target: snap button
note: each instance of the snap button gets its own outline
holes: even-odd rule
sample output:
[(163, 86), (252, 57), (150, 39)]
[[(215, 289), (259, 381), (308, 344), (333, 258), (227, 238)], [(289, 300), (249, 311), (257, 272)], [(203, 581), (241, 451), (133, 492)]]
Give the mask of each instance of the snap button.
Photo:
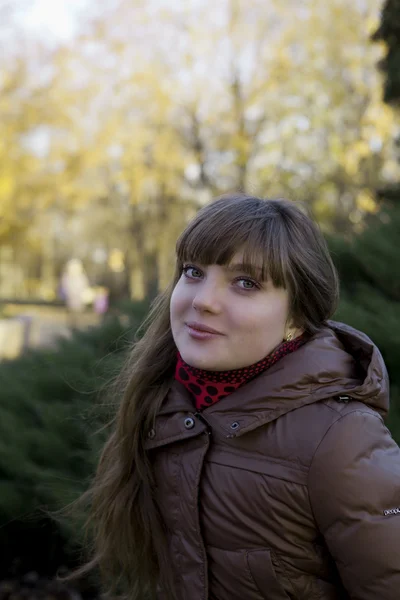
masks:
[(195, 422), (193, 418), (188, 417), (188, 418), (185, 419), (184, 424), (186, 429), (191, 429), (195, 426)]
[(154, 438), (156, 434), (156, 433), (155, 429), (150, 429), (152, 430), (149, 430), (148, 434), (148, 438), (150, 439), (154, 439)]
[(239, 427), (239, 423), (237, 422), (233, 422), (230, 426), (231, 429), (233, 430), (237, 430)]
[(335, 400), (340, 403), (346, 403), (350, 402), (351, 398), (348, 396), (339, 396), (335, 397)]

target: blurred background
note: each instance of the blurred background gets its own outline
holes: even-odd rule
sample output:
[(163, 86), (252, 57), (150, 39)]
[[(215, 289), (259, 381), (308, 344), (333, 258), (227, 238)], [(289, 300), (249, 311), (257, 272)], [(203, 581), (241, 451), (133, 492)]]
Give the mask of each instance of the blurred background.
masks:
[(200, 207), (219, 194), (239, 190), (262, 196), (282, 196), (307, 202), (325, 232), (341, 277), (342, 300), (336, 317), (362, 329), (378, 344), (386, 360), (392, 383), (392, 408), (388, 424), (397, 442), (400, 437), (400, 0), (331, 0), (327, 3), (316, 0), (101, 0), (0, 0), (0, 599), (97, 596), (95, 582), (64, 585), (54, 580), (57, 572), (65, 573), (80, 562), (81, 528), (67, 519), (55, 520), (48, 513), (68, 504), (84, 490), (93, 470), (102, 436), (94, 434), (102, 418), (96, 406), (102, 390), (121, 364), (125, 350), (155, 294), (166, 286), (174, 268), (174, 243), (180, 231)]

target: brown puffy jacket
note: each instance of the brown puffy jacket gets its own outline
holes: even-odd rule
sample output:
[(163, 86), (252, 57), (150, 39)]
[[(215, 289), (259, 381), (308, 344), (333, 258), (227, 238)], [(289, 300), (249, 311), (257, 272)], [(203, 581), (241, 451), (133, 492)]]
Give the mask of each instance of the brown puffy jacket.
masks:
[(400, 452), (381, 418), (388, 410), (388, 380), (381, 355), (368, 337), (343, 324), (331, 322), (305, 345), (220, 402), (196, 414), (191, 396), (180, 383), (175, 382), (158, 415), (155, 429), (149, 435), (147, 447), (154, 463), (158, 502), (169, 533), (170, 562), (175, 578), (177, 600), (396, 600), (400, 600)]

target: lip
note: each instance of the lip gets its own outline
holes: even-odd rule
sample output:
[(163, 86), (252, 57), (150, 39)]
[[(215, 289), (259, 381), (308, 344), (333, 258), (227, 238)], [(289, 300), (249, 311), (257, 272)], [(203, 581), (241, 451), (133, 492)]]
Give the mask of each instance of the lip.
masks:
[(188, 322), (184, 324), (188, 327), (188, 328), (190, 332), (199, 334), (218, 335), (224, 335), (219, 331), (217, 330), (197, 322)]

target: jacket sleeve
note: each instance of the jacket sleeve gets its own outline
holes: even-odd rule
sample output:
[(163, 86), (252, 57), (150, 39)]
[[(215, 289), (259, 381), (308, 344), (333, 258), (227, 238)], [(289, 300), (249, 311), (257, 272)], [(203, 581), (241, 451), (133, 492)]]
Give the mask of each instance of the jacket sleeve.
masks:
[(314, 456), (309, 473), (309, 492), (312, 509), (319, 529), (337, 566), (344, 586), (352, 600), (399, 600), (400, 596), (400, 451), (379, 415), (356, 410), (341, 417), (332, 425), (320, 443)]

